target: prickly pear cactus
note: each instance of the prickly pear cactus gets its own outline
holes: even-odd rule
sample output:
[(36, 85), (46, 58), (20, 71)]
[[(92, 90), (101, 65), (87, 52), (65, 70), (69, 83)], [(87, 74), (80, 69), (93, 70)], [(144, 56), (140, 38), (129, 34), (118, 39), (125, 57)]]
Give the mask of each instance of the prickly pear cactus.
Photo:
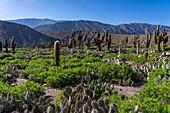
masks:
[[(60, 98), (60, 106), (57, 106), (58, 111), (70, 113), (68, 112), (75, 112), (79, 113), (86, 112), (100, 112), (102, 113), (112, 111), (116, 111), (117, 113), (117, 106), (115, 105), (109, 106), (109, 99), (103, 99), (102, 95), (111, 95), (116, 92), (115, 91), (114, 88), (111, 84), (102, 82), (101, 79), (103, 78), (101, 78), (98, 80), (92, 80), (95, 72), (94, 70), (91, 74), (89, 71), (89, 76), (83, 76), (81, 77), (82, 81), (82, 83), (76, 87), (74, 88), (69, 87), (67, 86), (63, 92), (63, 94)], [(66, 99), (63, 99), (64, 98)]]

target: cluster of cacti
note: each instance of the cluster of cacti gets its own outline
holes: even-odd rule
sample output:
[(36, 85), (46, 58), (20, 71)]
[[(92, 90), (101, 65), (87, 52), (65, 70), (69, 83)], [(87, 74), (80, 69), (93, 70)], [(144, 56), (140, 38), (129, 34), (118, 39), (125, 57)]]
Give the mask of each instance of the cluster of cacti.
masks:
[(5, 39), (4, 49), (5, 47), (6, 49), (6, 53), (8, 53), (8, 46), (7, 39)]
[(12, 112), (14, 111), (19, 112), (30, 113), (28, 112), (37, 113), (42, 113), (49, 110), (47, 109), (51, 106), (55, 106), (49, 103), (52, 101), (50, 98), (46, 99), (46, 97), (42, 96), (41, 96), (38, 98), (35, 97), (31, 92), (27, 91), (26, 95), (24, 96), (20, 94), (19, 99), (19, 100), (16, 99), (11, 97), (10, 91), (7, 95), (7, 97), (6, 97), (1, 94), (0, 99), (0, 113), (3, 112), (1, 113), (8, 112)]
[(152, 64), (148, 63), (144, 65), (140, 66), (135, 67), (137, 68), (133, 67), (133, 68), (139, 76), (145, 76), (145, 77), (149, 75), (151, 72), (151, 70), (156, 69), (162, 68), (165, 67), (169, 68), (170, 66), (170, 64), (165, 63), (167, 62), (161, 61), (159, 62), (153, 62)]
[(46, 48), (47, 44), (42, 42), (41, 44), (41, 48), (44, 49)]
[(155, 44), (157, 44), (157, 52), (160, 52), (160, 43), (163, 42), (162, 44), (163, 46), (163, 50), (165, 53), (165, 48), (166, 44), (168, 41), (168, 37), (166, 32), (165, 31), (165, 27), (163, 28), (163, 32), (159, 34), (159, 24), (157, 27), (157, 31), (154, 32), (154, 36), (153, 36)]
[[(93, 76), (93, 75), (95, 72), (94, 71), (88, 76), (82, 77), (82, 83), (75, 88), (66, 87), (64, 91), (63, 92), (63, 96), (60, 97), (61, 104), (59, 105), (61, 106), (57, 106), (57, 112), (59, 112), (66, 113), (64, 112), (71, 113), (75, 112), (78, 113), (98, 113), (96, 112), (103, 113), (108, 113), (117, 112), (118, 109), (116, 105), (114, 104), (113, 104), (109, 106), (109, 99), (103, 99), (102, 95), (113, 95), (111, 94), (115, 93), (114, 86), (108, 83), (100, 81), (102, 80), (100, 79), (96, 80), (92, 80)], [(66, 98), (66, 101), (64, 101), (64, 98)]]
[(110, 50), (111, 44), (111, 35), (109, 35), (109, 38), (107, 40), (107, 49)]
[(69, 40), (69, 44), (67, 45), (69, 49), (70, 48), (76, 48), (76, 42), (75, 38), (71, 38), (73, 39)]
[(2, 43), (0, 40), (0, 52), (1, 52), (3, 48)]
[(98, 39), (100, 38), (95, 39), (94, 37), (94, 42), (98, 48), (99, 51), (103, 50), (101, 48), (101, 44), (103, 39)]
[(33, 50), (35, 47), (35, 41), (34, 39), (32, 46)]
[(60, 45), (59, 41), (55, 41), (54, 46), (54, 57), (55, 65), (59, 66), (59, 62), (60, 58), (59, 60), (60, 49)]
[(151, 40), (152, 34), (150, 33), (151, 34), (147, 34), (147, 37), (145, 42), (145, 46), (148, 50)]
[(89, 49), (90, 46), (90, 38), (87, 38), (87, 40), (85, 44)]

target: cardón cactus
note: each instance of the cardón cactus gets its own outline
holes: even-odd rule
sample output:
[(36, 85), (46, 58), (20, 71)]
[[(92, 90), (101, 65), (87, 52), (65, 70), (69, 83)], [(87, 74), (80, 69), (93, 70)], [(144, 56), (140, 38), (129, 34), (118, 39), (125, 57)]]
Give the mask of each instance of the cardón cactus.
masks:
[(160, 52), (160, 43), (163, 42), (162, 44), (163, 48), (163, 52), (165, 52), (165, 48), (166, 44), (168, 41), (168, 37), (166, 32), (165, 31), (165, 27), (163, 28), (163, 32), (159, 34), (159, 24), (157, 27), (157, 31), (154, 32), (154, 36), (153, 37), (155, 44), (157, 44), (157, 52)]
[(54, 44), (54, 57), (55, 65), (59, 66), (59, 58), (60, 50), (60, 46), (59, 48), (60, 44), (59, 41), (56, 41)]

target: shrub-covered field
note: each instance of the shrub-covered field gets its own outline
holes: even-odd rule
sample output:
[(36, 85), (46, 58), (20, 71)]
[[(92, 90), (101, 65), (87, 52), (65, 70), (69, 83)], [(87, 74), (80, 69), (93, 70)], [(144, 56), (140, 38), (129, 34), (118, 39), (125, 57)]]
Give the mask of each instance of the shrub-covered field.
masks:
[[(35, 44), (32, 48), (14, 48), (7, 50), (3, 49), (0, 55), (0, 113), (12, 112), (37, 113), (88, 113), (163, 113), (170, 113), (170, 59), (169, 47), (164, 46), (161, 48), (157, 45), (157, 52), (153, 51), (154, 47), (149, 47), (149, 38), (147, 38), (146, 47), (139, 47), (138, 41), (134, 38), (134, 43), (130, 45), (126, 43), (122, 44), (111, 43), (111, 38), (109, 34), (106, 43), (103, 47), (101, 38), (94, 39), (94, 43), (90, 46), (89, 42), (84, 45), (88, 46), (83, 48), (81, 36), (78, 37), (79, 46), (77, 48), (76, 46), (74, 37), (66, 47), (60, 47), (58, 40), (54, 44), (54, 49), (51, 48), (51, 44), (48, 48), (44, 45), (41, 47), (35, 48)], [(133, 92), (129, 97), (127, 88), (135, 89), (132, 88), (142, 88), (139, 92)], [(50, 93), (49, 88), (59, 92), (55, 95)], [(166, 35), (163, 31), (161, 36), (165, 36), (163, 42), (166, 43)], [(114, 86), (121, 86), (125, 89), (124, 93), (121, 93), (122, 89)], [(162, 48), (164, 52), (160, 52)]]

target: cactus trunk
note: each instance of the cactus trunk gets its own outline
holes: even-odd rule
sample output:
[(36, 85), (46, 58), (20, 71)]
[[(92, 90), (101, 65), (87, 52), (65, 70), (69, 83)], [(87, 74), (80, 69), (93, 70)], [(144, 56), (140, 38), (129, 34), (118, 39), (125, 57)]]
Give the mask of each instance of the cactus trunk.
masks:
[(139, 39), (137, 42), (137, 54), (139, 54)]
[(158, 36), (157, 39), (157, 52), (160, 52), (160, 38), (162, 37)]
[(59, 41), (56, 41), (54, 44), (54, 55), (55, 65), (59, 66), (59, 58), (60, 50), (59, 45), (60, 47)]
[(2, 42), (0, 40), (0, 53), (2, 50)]

